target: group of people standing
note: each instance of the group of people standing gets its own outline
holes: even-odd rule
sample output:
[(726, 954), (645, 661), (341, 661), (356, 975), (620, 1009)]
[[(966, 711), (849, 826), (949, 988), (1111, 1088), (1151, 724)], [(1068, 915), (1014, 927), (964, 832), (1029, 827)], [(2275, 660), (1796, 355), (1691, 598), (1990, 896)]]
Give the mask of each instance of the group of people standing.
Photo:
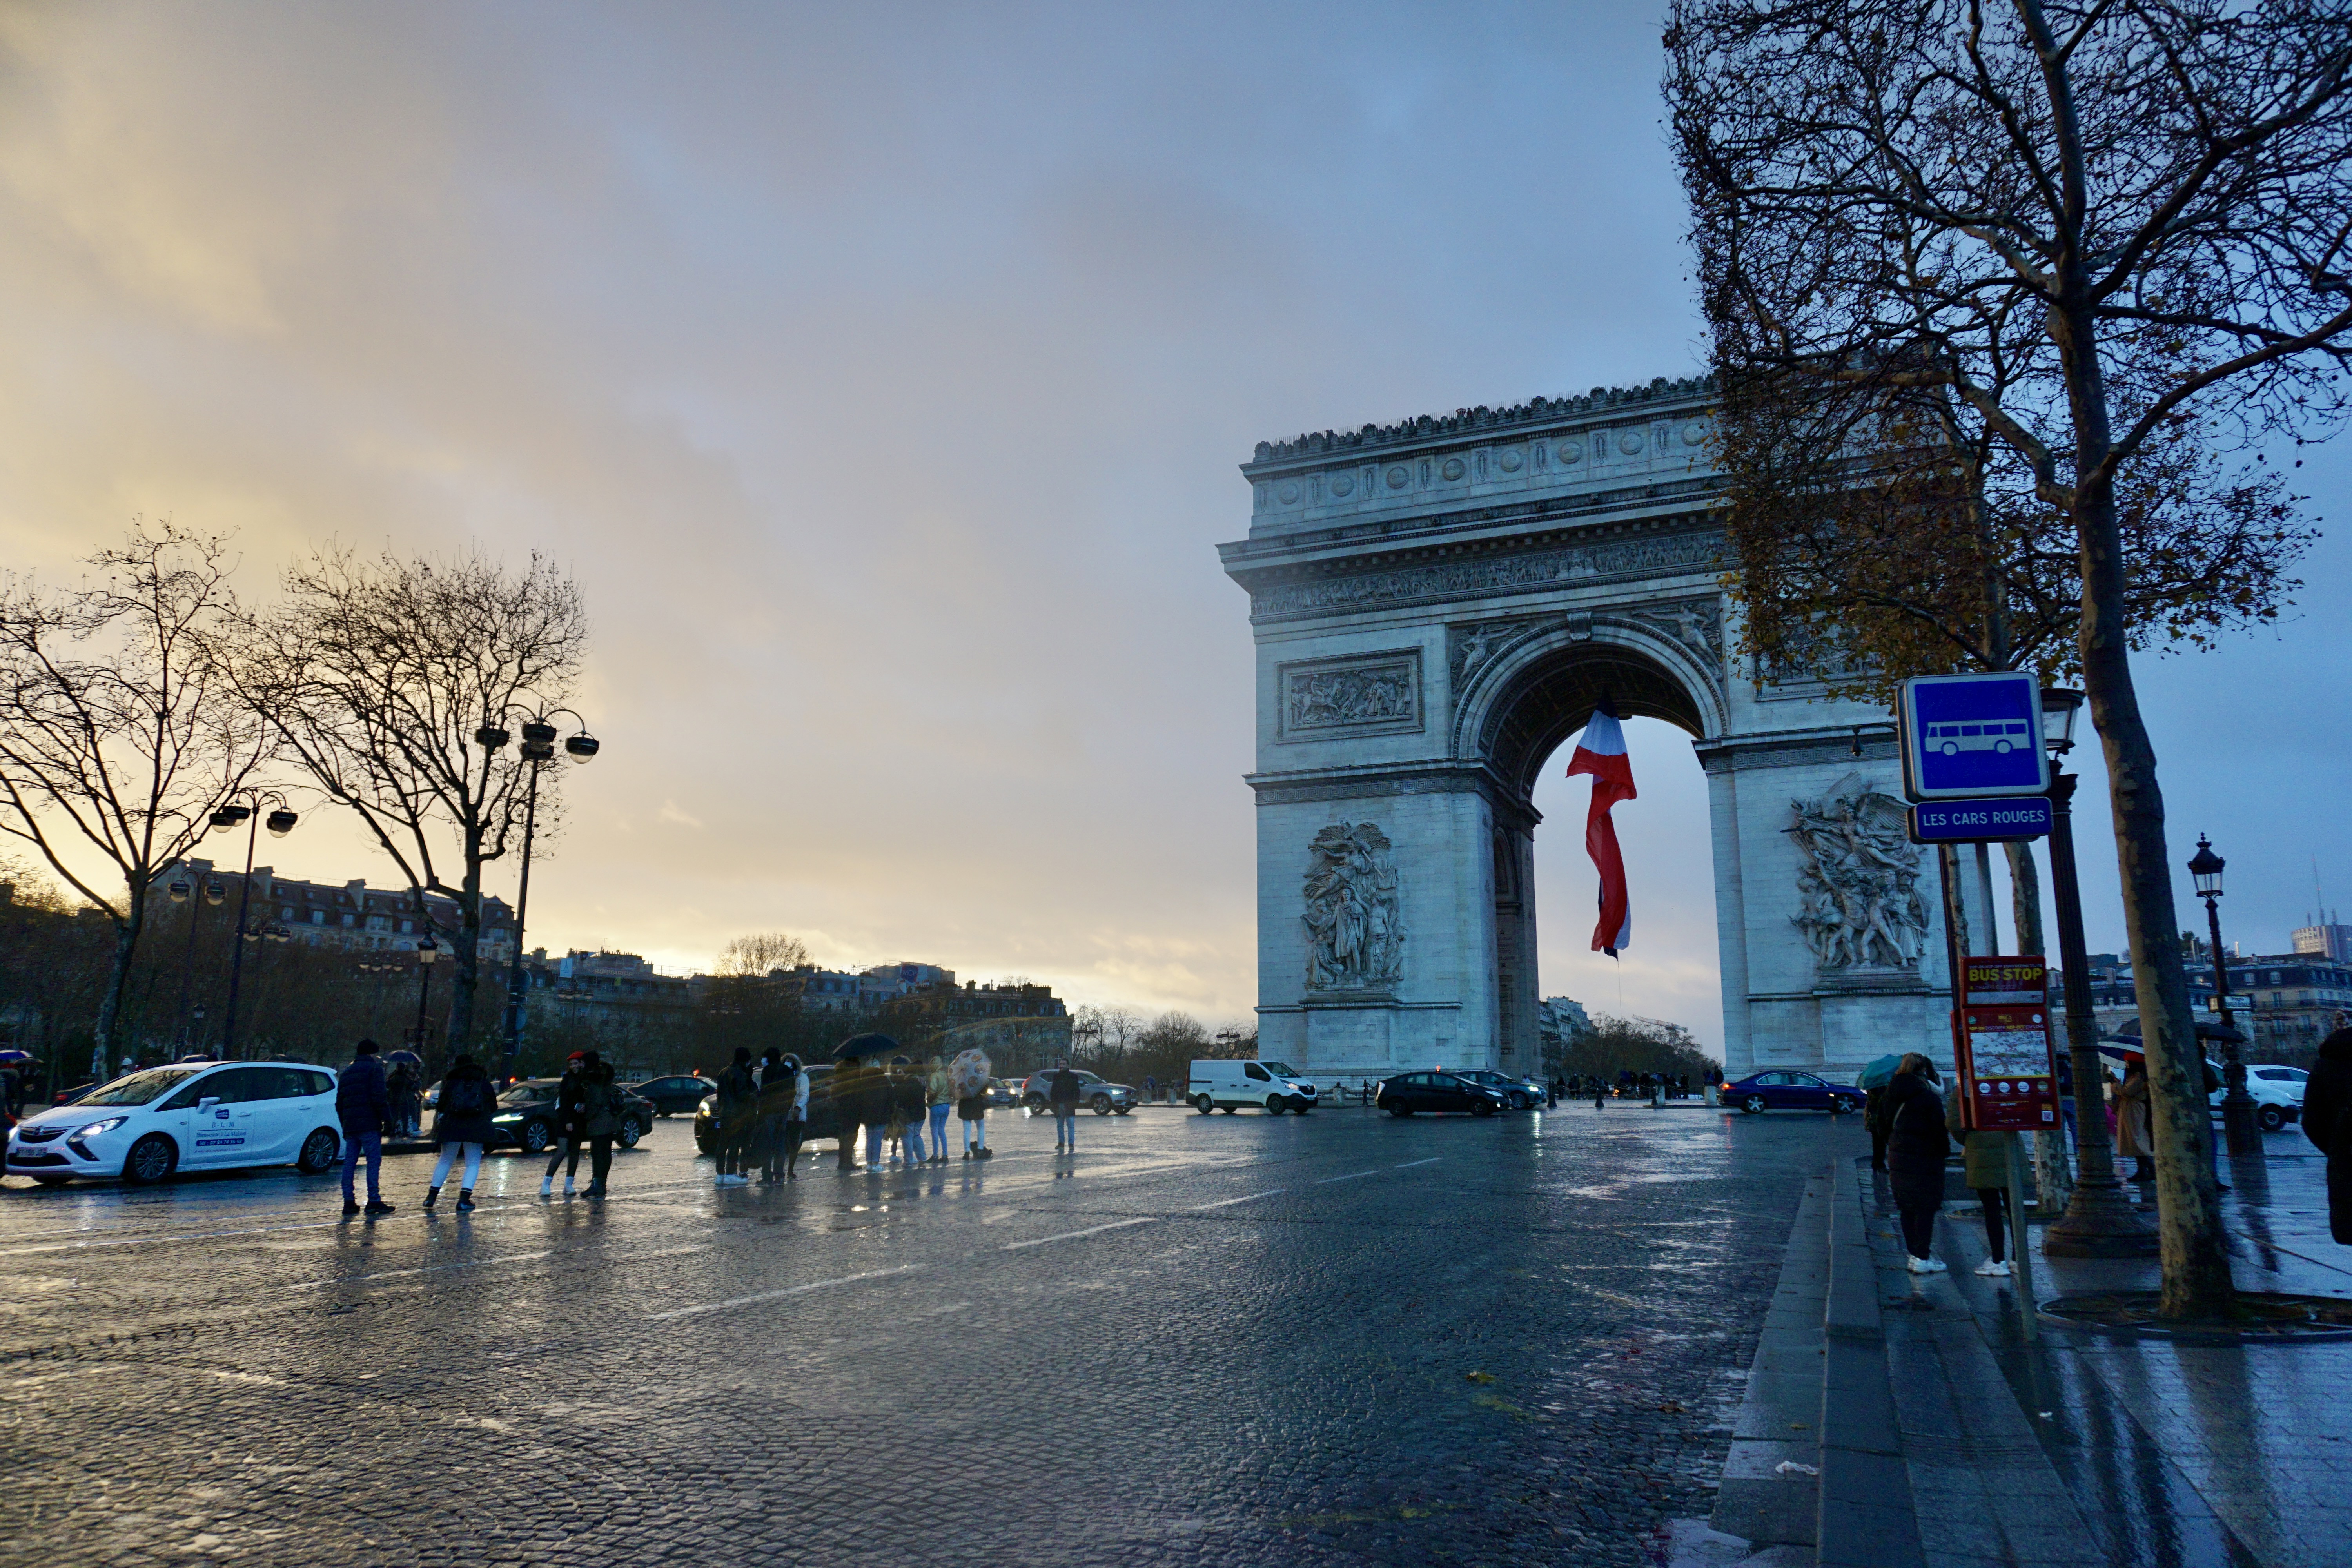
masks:
[[(840, 1172), (856, 1171), (859, 1130), (864, 1129), (865, 1167), (948, 1163), (947, 1123), (951, 1113), (961, 1122), (964, 1160), (992, 1158), (986, 1142), (987, 1100), (984, 1086), (971, 1095), (957, 1096), (946, 1064), (936, 1056), (919, 1068), (905, 1055), (884, 1063), (877, 1054), (855, 1058), (816, 1079), (796, 1057), (772, 1047), (755, 1068), (748, 1048), (737, 1047), (732, 1064), (718, 1077), (714, 1110), (718, 1186), (749, 1184), (755, 1165), (763, 1183), (797, 1180), (797, 1155), (806, 1136), (836, 1138)], [(1075, 1110), (1076, 1079), (1072, 1076), (1071, 1110)]]

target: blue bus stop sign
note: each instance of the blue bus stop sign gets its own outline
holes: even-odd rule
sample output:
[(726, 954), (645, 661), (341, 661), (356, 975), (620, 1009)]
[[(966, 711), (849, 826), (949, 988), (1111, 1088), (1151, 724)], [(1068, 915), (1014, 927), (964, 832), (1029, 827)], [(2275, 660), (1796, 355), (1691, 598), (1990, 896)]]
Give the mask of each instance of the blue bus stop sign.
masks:
[(2048, 764), (2043, 744), (2039, 685), (2032, 673), (1999, 672), (1988, 674), (1917, 678), (1903, 682), (1897, 702), (1906, 795), (1916, 801), (2047, 794), (2049, 787)]

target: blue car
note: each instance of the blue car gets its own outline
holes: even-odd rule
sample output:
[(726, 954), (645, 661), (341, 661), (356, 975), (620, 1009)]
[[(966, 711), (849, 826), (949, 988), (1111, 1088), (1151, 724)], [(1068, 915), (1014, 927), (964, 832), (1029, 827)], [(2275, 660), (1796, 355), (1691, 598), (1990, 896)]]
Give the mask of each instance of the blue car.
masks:
[(1774, 1110), (1824, 1110), (1841, 1114), (1857, 1110), (1864, 1104), (1864, 1091), (1852, 1086), (1834, 1084), (1811, 1073), (1784, 1069), (1759, 1072), (1722, 1087), (1724, 1103), (1753, 1115)]

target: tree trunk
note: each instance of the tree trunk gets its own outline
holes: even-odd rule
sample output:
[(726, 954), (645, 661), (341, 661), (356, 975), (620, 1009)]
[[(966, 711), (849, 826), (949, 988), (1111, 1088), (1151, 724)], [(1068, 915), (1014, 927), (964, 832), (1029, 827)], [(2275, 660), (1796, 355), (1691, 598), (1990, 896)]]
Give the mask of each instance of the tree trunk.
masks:
[(141, 901), (133, 895), (131, 919), (117, 922), (115, 948), (106, 988), (101, 992), (95, 1025), (91, 1072), (97, 1081), (103, 1082), (111, 1077), (113, 1038), (128, 988), (134, 954), (140, 933)]
[(2168, 1318), (2223, 1317), (2234, 1309), (2234, 1289), (2209, 1152), (2213, 1133), (2180, 951), (2156, 758), (2137, 700), (2126, 634), (2124, 556), (2111, 484), (2084, 479), (2104, 462), (2113, 442), (2090, 316), (2063, 310), (2053, 314), (2067, 364), (2067, 380), (2076, 437), (2074, 507), (2084, 588), (2080, 647), (2087, 700), (2107, 766), (2123, 903), (2148, 1071), (2156, 1157), (2162, 1284), (2159, 1313)]

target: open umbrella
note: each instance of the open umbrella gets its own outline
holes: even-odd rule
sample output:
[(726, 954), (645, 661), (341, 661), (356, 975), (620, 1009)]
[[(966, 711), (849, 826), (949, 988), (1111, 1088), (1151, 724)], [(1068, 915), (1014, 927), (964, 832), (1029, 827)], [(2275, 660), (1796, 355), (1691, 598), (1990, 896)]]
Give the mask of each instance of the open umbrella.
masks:
[(404, 1048), (387, 1053), (384, 1058), (386, 1062), (403, 1062), (419, 1067), (423, 1066), (421, 1058), (415, 1052)]
[(31, 1053), (21, 1049), (0, 1049), (0, 1066), (30, 1064), (36, 1059)]
[(988, 1057), (979, 1049), (966, 1049), (957, 1054), (949, 1064), (948, 1072), (951, 1091), (961, 1100), (982, 1093), (992, 1074), (992, 1065)]
[(1856, 1086), (1865, 1090), (1883, 1086), (1890, 1081), (1897, 1068), (1899, 1058), (1890, 1054), (1874, 1059), (1864, 1067), (1856, 1081)]
[(899, 1048), (898, 1042), (889, 1036), (877, 1033), (869, 1033), (850, 1037), (835, 1047), (832, 1054), (835, 1062), (847, 1062), (895, 1052)]

